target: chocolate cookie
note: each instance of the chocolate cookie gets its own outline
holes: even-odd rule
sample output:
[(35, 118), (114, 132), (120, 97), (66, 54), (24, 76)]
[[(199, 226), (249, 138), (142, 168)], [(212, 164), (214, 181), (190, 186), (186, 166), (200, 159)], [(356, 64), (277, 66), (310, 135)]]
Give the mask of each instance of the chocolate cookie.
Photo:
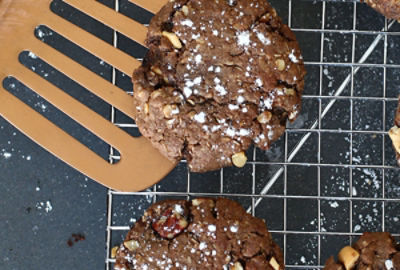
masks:
[(134, 103), (136, 122), (143, 136), (147, 137), (160, 152), (172, 161), (178, 161), (185, 157), (191, 170), (197, 172), (213, 170), (234, 164), (240, 168), (248, 161), (244, 153), (253, 142), (262, 149), (268, 149), (270, 145), (284, 133), (287, 119), (294, 120), (299, 113), (304, 82), (305, 71), (299, 47), (294, 35), (288, 26), (284, 25), (274, 9), (264, 0), (178, 0), (169, 2), (151, 21), (146, 43), (149, 49), (141, 67), (134, 72)]
[(399, 103), (398, 108), (396, 112), (395, 119), (395, 124), (393, 128), (389, 131), (389, 135), (393, 143), (394, 148), (395, 148), (397, 160), (400, 167), (400, 96), (399, 98)]
[(383, 233), (379, 232), (371, 233), (368, 232), (363, 234), (357, 242), (352, 247), (348, 246), (343, 248), (339, 253), (338, 258), (339, 262), (335, 262), (333, 257), (328, 259), (324, 268), (326, 270), (349, 270), (353, 269), (362, 270), (376, 270), (380, 269), (389, 270), (395, 270), (400, 269), (400, 251), (399, 247), (392, 236), (388, 233)]
[(365, 0), (366, 3), (377, 11), (379, 12), (388, 18), (391, 19), (399, 20), (400, 18), (400, 1), (398, 0)]
[(115, 270), (148, 269), (228, 269), (232, 270), (255, 269), (280, 270), (284, 269), (283, 255), (280, 249), (273, 241), (263, 221), (250, 215), (237, 203), (231, 200), (220, 198), (216, 199), (203, 198), (190, 201), (180, 200), (169, 200), (160, 202), (150, 207), (130, 231), (116, 253), (116, 259)]

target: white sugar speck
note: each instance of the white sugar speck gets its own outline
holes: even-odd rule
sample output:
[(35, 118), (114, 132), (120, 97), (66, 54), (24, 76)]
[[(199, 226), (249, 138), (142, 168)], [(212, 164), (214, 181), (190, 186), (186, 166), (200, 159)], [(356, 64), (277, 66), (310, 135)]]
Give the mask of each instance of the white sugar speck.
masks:
[(233, 137), (235, 136), (235, 130), (231, 128), (228, 128), (225, 132), (228, 136)]
[(213, 65), (212, 67), (211, 65), (208, 69), (209, 72), (212, 72), (214, 69)]
[(4, 152), (3, 155), (4, 158), (7, 159), (11, 158), (12, 156), (12, 154), (8, 152)]
[(300, 260), (302, 263), (306, 263), (306, 260), (304, 256), (303, 255), (300, 259)]
[(238, 232), (238, 227), (233, 225), (231, 226), (230, 227), (230, 231), (234, 233)]
[(46, 201), (46, 205), (45, 210), (47, 213), (51, 211), (52, 211), (53, 208), (50, 201)]
[(184, 211), (181, 205), (177, 204), (174, 206), (174, 210), (176, 213), (183, 214), (184, 212)]
[(45, 34), (44, 33), (44, 32), (39, 29), (38, 28), (37, 33), (39, 38), (43, 38)]
[(227, 93), (226, 89), (222, 86), (221, 85), (217, 85), (216, 88), (217, 92), (221, 95), (222, 95), (222, 96), (227, 94)]
[(201, 63), (202, 59), (202, 56), (200, 55), (196, 55), (195, 60), (195, 61), (197, 64)]
[(333, 208), (337, 208), (339, 205), (336, 201), (334, 202), (329, 202), (330, 206)]
[(393, 268), (393, 264), (392, 260), (387, 260), (386, 259), (385, 264), (387, 270), (391, 270), (395, 268)]
[(203, 112), (201, 112), (197, 114), (194, 117), (195, 121), (199, 122), (200, 123), (205, 123), (206, 121), (206, 114)]
[(33, 59), (37, 59), (36, 53), (35, 55), (33, 52), (29, 52), (28, 56)]
[(257, 86), (260, 87), (264, 86), (263, 85), (263, 83), (261, 79), (259, 77), (257, 80), (256, 78), (256, 82), (255, 80)]
[(218, 36), (219, 33), (218, 30), (213, 30), (212, 32), (214, 36)]
[(186, 98), (190, 97), (192, 94), (192, 90), (188, 87), (184, 87), (183, 92), (184, 90), (184, 94)]
[(171, 114), (175, 115), (179, 113), (180, 111), (178, 107), (177, 107), (171, 111)]
[(272, 109), (273, 100), (271, 98), (267, 98), (269, 99), (263, 100), (263, 102), (262, 102), (264, 107), (270, 110)]
[(222, 81), (220, 79), (216, 77), (215, 79), (214, 77), (214, 81), (217, 85), (218, 84)]
[(215, 126), (213, 126), (211, 130), (213, 132), (214, 132), (220, 129), (221, 127), (217, 125)]
[(249, 130), (245, 129), (240, 129), (239, 134), (241, 136), (248, 136), (250, 134)]
[(208, 245), (204, 242), (201, 242), (199, 246), (199, 249), (202, 250), (206, 248), (207, 246)]
[(216, 230), (216, 226), (214, 225), (208, 225), (208, 230), (211, 232), (215, 232)]
[(215, 71), (216, 73), (220, 73), (221, 72), (221, 68), (219, 66), (217, 67), (216, 67)]
[(298, 63), (299, 61), (295, 55), (294, 54), (294, 50), (292, 50), (292, 51), (289, 55), (290, 60), (294, 63)]
[(194, 84), (199, 85), (201, 83), (202, 79), (201, 77), (196, 77), (193, 81)]
[(263, 33), (257, 33), (257, 36), (260, 41), (265, 45), (270, 45), (271, 43), (271, 41), (267, 38), (265, 37)]
[(184, 19), (181, 23), (181, 25), (188, 26), (188, 27), (192, 27), (193, 26), (193, 22), (191, 20), (187, 19), (185, 21)]
[(237, 101), (239, 104), (243, 103), (245, 100), (243, 96), (238, 96)]
[(237, 33), (238, 45), (241, 46), (249, 46), (250, 44), (250, 33), (247, 31), (243, 32), (241, 32)]
[(238, 110), (239, 108), (239, 106), (237, 105), (229, 104), (228, 107), (230, 110)]

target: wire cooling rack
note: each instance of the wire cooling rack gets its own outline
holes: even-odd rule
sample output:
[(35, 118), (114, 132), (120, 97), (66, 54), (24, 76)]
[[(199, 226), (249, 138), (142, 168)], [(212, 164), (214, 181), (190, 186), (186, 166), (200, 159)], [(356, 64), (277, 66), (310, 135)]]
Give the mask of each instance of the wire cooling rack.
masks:
[[(112, 246), (118, 243), (132, 224), (152, 202), (168, 198), (189, 198), (199, 196), (225, 196), (240, 201), (253, 215), (266, 219), (271, 232), (284, 251), (285, 262), (288, 269), (317, 269), (322, 267), (329, 256), (337, 254), (341, 247), (349, 244), (364, 231), (389, 231), (396, 235), (400, 229), (400, 177), (386, 132), (393, 123), (393, 115), (400, 90), (400, 57), (398, 53), (400, 44), (400, 25), (396, 22), (387, 20), (359, 1), (326, 1), (276, 0), (270, 2), (296, 34), (302, 48), (308, 74), (303, 101), (303, 111), (297, 122), (290, 124), (285, 135), (266, 152), (254, 148), (248, 151), (250, 161), (243, 169), (229, 168), (202, 175), (189, 173), (183, 161), (164, 181), (141, 193), (121, 193), (110, 190), (108, 194), (107, 255)], [(130, 124), (119, 122), (112, 118), (117, 126), (137, 128)], [(112, 269), (113, 260), (107, 258), (107, 269)], [(110, 162), (118, 159), (111, 149)]]
[[(243, 169), (229, 168), (201, 175), (188, 172), (184, 161), (162, 182), (143, 192), (135, 193), (108, 192), (107, 252), (106, 269), (112, 269), (113, 260), (109, 258), (110, 249), (119, 242), (133, 223), (152, 202), (168, 198), (189, 198), (199, 196), (224, 196), (237, 200), (255, 216), (266, 219), (271, 232), (284, 251), (285, 262), (288, 269), (317, 269), (322, 267), (329, 256), (337, 254), (341, 247), (349, 244), (364, 231), (388, 231), (397, 236), (400, 230), (400, 171), (396, 168), (394, 154), (386, 132), (393, 123), (393, 115), (400, 90), (400, 25), (396, 22), (387, 20), (359, 1), (330, 1), (270, 0), (273, 6), (296, 34), (302, 49), (308, 73), (303, 101), (303, 112), (296, 122), (289, 125), (285, 135), (266, 152), (253, 148), (248, 151), (249, 162)], [(137, 128), (132, 124), (118, 121), (113, 112), (111, 119), (119, 127)], [(114, 162), (119, 157), (110, 149), (110, 162)], [(113, 44), (117, 46), (117, 32)]]
[[(282, 18), (295, 32), (303, 52), (307, 71), (302, 113), (296, 122), (289, 125), (284, 135), (267, 151), (251, 148), (247, 153), (249, 160), (244, 169), (226, 168), (219, 171), (202, 174), (188, 173), (185, 162), (181, 162), (164, 180), (146, 191), (134, 193), (124, 193), (108, 190), (105, 269), (113, 269), (114, 260), (110, 258), (111, 248), (120, 243), (130, 227), (153, 202), (168, 198), (180, 198), (185, 199), (201, 196), (223, 196), (237, 200), (252, 214), (266, 220), (273, 237), (284, 251), (285, 262), (288, 269), (317, 269), (322, 267), (329, 256), (336, 254), (342, 246), (349, 244), (364, 231), (388, 231), (399, 237), (400, 229), (400, 170), (396, 167), (395, 156), (386, 132), (392, 126), (400, 85), (400, 24), (386, 19), (359, 1), (353, 0), (335, 1), (269, 0)], [(80, 13), (60, 0), (54, 0), (52, 7), (53, 11), (133, 56), (139, 58), (144, 56), (146, 50), (122, 35)], [(64, 53), (78, 61), (83, 57), (90, 60), (86, 66), (96, 73), (129, 93), (132, 88), (129, 77), (74, 45), (70, 44)], [(139, 135), (136, 125), (115, 108), (110, 108), (79, 88), (71, 94), (133, 136)], [(127, 0), (97, 0), (102, 3), (145, 24), (152, 18), (151, 14), (137, 7)], [(76, 136), (97, 153), (113, 163), (118, 162), (119, 153), (91, 135), (80, 135), (76, 132)], [(40, 67), (46, 64), (26, 53), (21, 55), (21, 61), (46, 79), (59, 78), (58, 84), (63, 83), (66, 91), (74, 88), (72, 83), (56, 72), (42, 73)], [(35, 102), (35, 96), (27, 99), (24, 92), (18, 93), (15, 80), (4, 81), (6, 87), (39, 111), (51, 118), (54, 111), (49, 104)], [(36, 36), (57, 49), (62, 50), (57, 44), (67, 42), (49, 29), (41, 25), (36, 32)], [(62, 121), (61, 126), (72, 133), (79, 127)]]

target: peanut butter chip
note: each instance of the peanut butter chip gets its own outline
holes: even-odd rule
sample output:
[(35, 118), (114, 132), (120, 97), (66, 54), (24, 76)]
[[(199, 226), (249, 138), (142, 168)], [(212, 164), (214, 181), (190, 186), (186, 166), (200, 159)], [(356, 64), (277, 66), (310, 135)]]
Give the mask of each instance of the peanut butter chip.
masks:
[(149, 114), (149, 105), (150, 104), (146, 103), (143, 105), (143, 109), (145, 114)]
[(156, 67), (152, 67), (151, 70), (157, 74), (160, 75), (162, 75), (162, 70), (161, 72), (160, 68)]
[(185, 16), (188, 16), (189, 12), (189, 10), (187, 6), (185, 5), (183, 6), (182, 7), (182, 11)]
[(356, 250), (349, 246), (345, 246), (339, 253), (338, 256), (338, 260), (344, 264), (346, 270), (350, 270), (353, 269), (360, 255)]
[(284, 60), (280, 59), (277, 59), (275, 62), (276, 65), (278, 70), (281, 71), (283, 71), (285, 68), (285, 64)]
[(241, 168), (246, 164), (247, 160), (247, 158), (244, 152), (240, 152), (235, 154), (232, 156), (232, 161), (235, 166)]
[(182, 45), (179, 39), (176, 35), (176, 34), (169, 32), (163, 31), (162, 34), (162, 36), (166, 37), (176, 49), (181, 49), (182, 47)]
[(275, 270), (279, 270), (280, 268), (280, 267), (278, 263), (274, 257), (272, 257), (269, 262), (269, 263), (274, 269)]
[(400, 154), (400, 128), (396, 126), (389, 131), (389, 135), (398, 154), (399, 152)]
[(173, 114), (175, 114), (180, 111), (179, 110), (175, 104), (171, 105), (165, 105), (163, 108), (163, 113), (165, 117), (169, 119), (170, 118), (172, 118)]
[(124, 246), (130, 251), (135, 251), (138, 247), (139, 249), (139, 242), (135, 240), (129, 240), (131, 241), (126, 241), (124, 242)]
[(116, 246), (112, 248), (111, 251), (111, 258), (114, 259), (115, 258), (117, 253), (119, 249), (119, 248), (120, 247)]
[(232, 270), (243, 270), (243, 267), (240, 262), (236, 262), (231, 269)]
[(289, 96), (295, 96), (296, 93), (294, 89), (290, 88), (285, 88), (285, 94)]
[(262, 113), (257, 117), (257, 121), (262, 124), (264, 124), (268, 123), (271, 119), (272, 117), (272, 113), (268, 111), (266, 111)]

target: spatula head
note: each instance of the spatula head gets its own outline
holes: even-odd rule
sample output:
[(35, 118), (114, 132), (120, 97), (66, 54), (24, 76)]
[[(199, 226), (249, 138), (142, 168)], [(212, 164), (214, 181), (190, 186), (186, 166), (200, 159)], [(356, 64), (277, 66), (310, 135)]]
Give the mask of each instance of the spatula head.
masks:
[[(129, 135), (78, 101), (21, 64), (18, 60), (19, 54), (24, 51), (30, 51), (52, 66), (133, 119), (132, 97), (117, 87), (41, 41), (34, 36), (34, 30), (39, 25), (45, 25), (84, 49), (128, 75), (140, 64), (137, 60), (54, 14), (50, 9), (51, 0), (0, 0), (0, 76), (1, 82), (9, 76), (13, 76), (67, 115), (119, 151), (122, 159), (116, 164), (110, 164), (58, 127), (0, 86), (0, 115), (41, 146), (68, 164), (94, 180), (110, 188), (121, 191), (140, 191), (156, 183), (176, 166), (159, 154), (144, 137), (136, 138)], [(146, 27), (114, 11), (93, 0), (66, 0), (67, 3), (138, 42), (143, 44), (146, 31)], [(153, 1), (149, 4), (144, 1), (137, 1), (140, 6), (153, 12), (162, 6), (162, 1)]]

